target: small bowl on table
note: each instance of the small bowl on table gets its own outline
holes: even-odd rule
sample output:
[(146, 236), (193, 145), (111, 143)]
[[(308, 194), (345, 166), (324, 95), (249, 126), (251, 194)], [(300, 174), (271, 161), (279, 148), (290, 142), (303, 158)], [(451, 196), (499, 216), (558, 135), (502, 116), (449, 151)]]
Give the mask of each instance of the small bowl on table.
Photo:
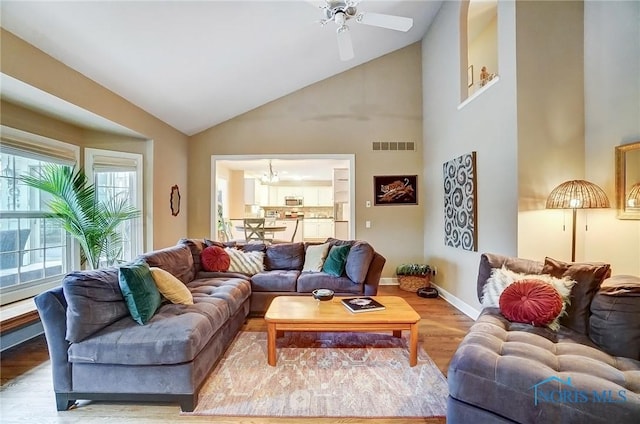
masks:
[(328, 301), (334, 298), (334, 291), (329, 289), (315, 289), (312, 293), (313, 297), (317, 300), (322, 301)]

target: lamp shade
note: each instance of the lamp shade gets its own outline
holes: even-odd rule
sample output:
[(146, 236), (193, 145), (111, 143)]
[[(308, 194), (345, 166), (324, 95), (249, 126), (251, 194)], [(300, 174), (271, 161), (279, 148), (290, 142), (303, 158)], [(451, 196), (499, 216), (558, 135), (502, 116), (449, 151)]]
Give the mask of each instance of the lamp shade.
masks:
[(585, 180), (571, 180), (563, 183), (553, 189), (547, 199), (546, 206), (547, 209), (572, 209), (595, 208), (609, 208), (610, 206), (608, 198), (602, 189), (596, 185)]
[(640, 183), (635, 183), (631, 188), (628, 195), (626, 200), (627, 204), (628, 207), (633, 208), (640, 208)]

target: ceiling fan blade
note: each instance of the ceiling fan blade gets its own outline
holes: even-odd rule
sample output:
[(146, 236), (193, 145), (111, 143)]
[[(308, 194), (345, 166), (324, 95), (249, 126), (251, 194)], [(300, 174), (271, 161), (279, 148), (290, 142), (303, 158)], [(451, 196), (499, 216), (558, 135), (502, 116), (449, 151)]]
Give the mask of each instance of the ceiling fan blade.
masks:
[(343, 61), (351, 60), (354, 56), (352, 41), (350, 33), (348, 27), (343, 25), (337, 31), (337, 36), (338, 46), (340, 58)]
[(413, 19), (411, 18), (368, 12), (370, 13), (362, 13), (357, 16), (356, 21), (363, 24), (368, 25), (386, 28), (389, 29), (406, 32), (413, 26)]

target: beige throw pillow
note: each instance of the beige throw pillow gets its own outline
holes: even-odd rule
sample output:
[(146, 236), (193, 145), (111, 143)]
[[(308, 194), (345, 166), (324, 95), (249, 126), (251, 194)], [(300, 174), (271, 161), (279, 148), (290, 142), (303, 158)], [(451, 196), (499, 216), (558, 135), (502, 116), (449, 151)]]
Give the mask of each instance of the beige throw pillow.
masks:
[(306, 250), (305, 255), (305, 259), (303, 267), (302, 272), (321, 272), (323, 265), (328, 253), (330, 245), (329, 243), (326, 243), (318, 245), (309, 245)]
[(151, 274), (161, 294), (171, 302), (175, 304), (182, 304), (189, 305), (194, 304), (192, 294), (188, 289), (179, 279), (163, 269), (156, 267), (150, 267)]

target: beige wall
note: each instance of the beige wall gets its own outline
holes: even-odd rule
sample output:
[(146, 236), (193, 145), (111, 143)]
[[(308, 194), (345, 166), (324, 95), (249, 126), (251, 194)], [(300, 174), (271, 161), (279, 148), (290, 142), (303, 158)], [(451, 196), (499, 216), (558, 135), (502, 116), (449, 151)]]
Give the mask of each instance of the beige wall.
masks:
[[(602, 187), (607, 194), (613, 209), (592, 211), (583, 216), (580, 227), (585, 257), (610, 262), (615, 273), (640, 275), (640, 220), (620, 220), (615, 218), (615, 146), (640, 141), (640, 27), (640, 2), (615, 1), (611, 2), (585, 2), (585, 135), (585, 177)], [(585, 216), (588, 221), (588, 231), (584, 231)]]
[[(403, 262), (422, 259), (422, 242), (419, 236), (423, 230), (422, 218), (426, 204), (423, 188), (419, 188), (419, 206), (390, 206), (365, 208), (366, 200), (373, 201), (373, 175), (422, 174), (422, 118), (420, 44), (417, 43), (300, 90), (194, 136), (189, 143), (189, 190), (199, 194), (189, 199), (189, 235), (195, 237), (210, 235), (211, 187), (210, 179), (211, 155), (264, 154), (355, 154), (355, 203), (356, 223), (355, 234), (357, 238), (367, 240), (388, 259), (383, 276), (392, 276), (396, 266)], [(414, 141), (418, 149), (414, 152), (373, 152), (371, 144), (375, 141)], [(365, 229), (365, 220), (372, 221), (372, 228)]]
[[(456, 2), (445, 2), (424, 39), (422, 49), (423, 73), (424, 143), (423, 165), (426, 207), (425, 212), (424, 251), (426, 262), (437, 267), (436, 284), (466, 304), (479, 309), (476, 293), (476, 281), (480, 252), (517, 254), (517, 206), (518, 202), (517, 159), (516, 99), (514, 3), (510, 2), (498, 2), (498, 37), (500, 80), (459, 109), (460, 89), (459, 80), (456, 76), (460, 69), (459, 34), (460, 4)], [(472, 151), (477, 151), (478, 253), (444, 246), (444, 195), (442, 167), (445, 162)]]
[[(565, 181), (585, 178), (584, 110), (583, 19), (583, 2), (539, 2), (519, 2), (516, 6), (518, 142), (518, 254), (523, 257), (541, 259), (548, 256), (567, 261), (571, 261), (571, 210), (545, 210), (546, 200), (553, 188)], [(576, 260), (599, 258), (585, 258), (577, 245)]]
[[(480, 309), (475, 292), (479, 252), (493, 252), (542, 260), (546, 255), (566, 260), (570, 254), (570, 211), (544, 210), (544, 201), (554, 186), (568, 179), (585, 178), (603, 187), (613, 202), (614, 146), (640, 139), (640, 54), (639, 3), (632, 2), (499, 2), (498, 30), (500, 81), (461, 109), (457, 109), (459, 79), (452, 77), (460, 66), (457, 59), (459, 4), (446, 1), (423, 41), (423, 75), (426, 200), (431, 207), (425, 211), (425, 259), (439, 267), (435, 281), (459, 306)], [(445, 247), (443, 241), (442, 163), (471, 149), (478, 151), (478, 254)], [(640, 221), (615, 220), (615, 210), (579, 211), (577, 260), (609, 261), (615, 273), (640, 274)]]
[[(153, 230), (146, 240), (154, 239), (152, 243), (148, 242), (146, 249), (163, 247), (172, 245), (187, 232), (188, 198), (187, 175), (187, 136), (174, 129), (146, 112), (20, 39), (1, 29), (2, 44), (0, 66), (1, 72), (25, 83), (134, 131), (151, 140), (145, 148), (145, 168), (152, 170), (152, 176), (145, 183), (145, 192), (151, 193), (145, 214), (147, 219), (153, 219)], [(108, 145), (97, 135), (89, 136), (81, 130), (65, 124), (57, 123), (49, 126), (51, 119), (39, 118), (34, 122), (20, 115), (19, 109), (5, 108), (3, 103), (2, 123), (12, 123), (21, 129), (30, 129), (42, 135), (81, 145), (96, 141), (94, 147)], [(175, 184), (179, 185), (183, 201), (180, 214), (176, 217), (172, 217), (169, 205), (170, 188)]]

